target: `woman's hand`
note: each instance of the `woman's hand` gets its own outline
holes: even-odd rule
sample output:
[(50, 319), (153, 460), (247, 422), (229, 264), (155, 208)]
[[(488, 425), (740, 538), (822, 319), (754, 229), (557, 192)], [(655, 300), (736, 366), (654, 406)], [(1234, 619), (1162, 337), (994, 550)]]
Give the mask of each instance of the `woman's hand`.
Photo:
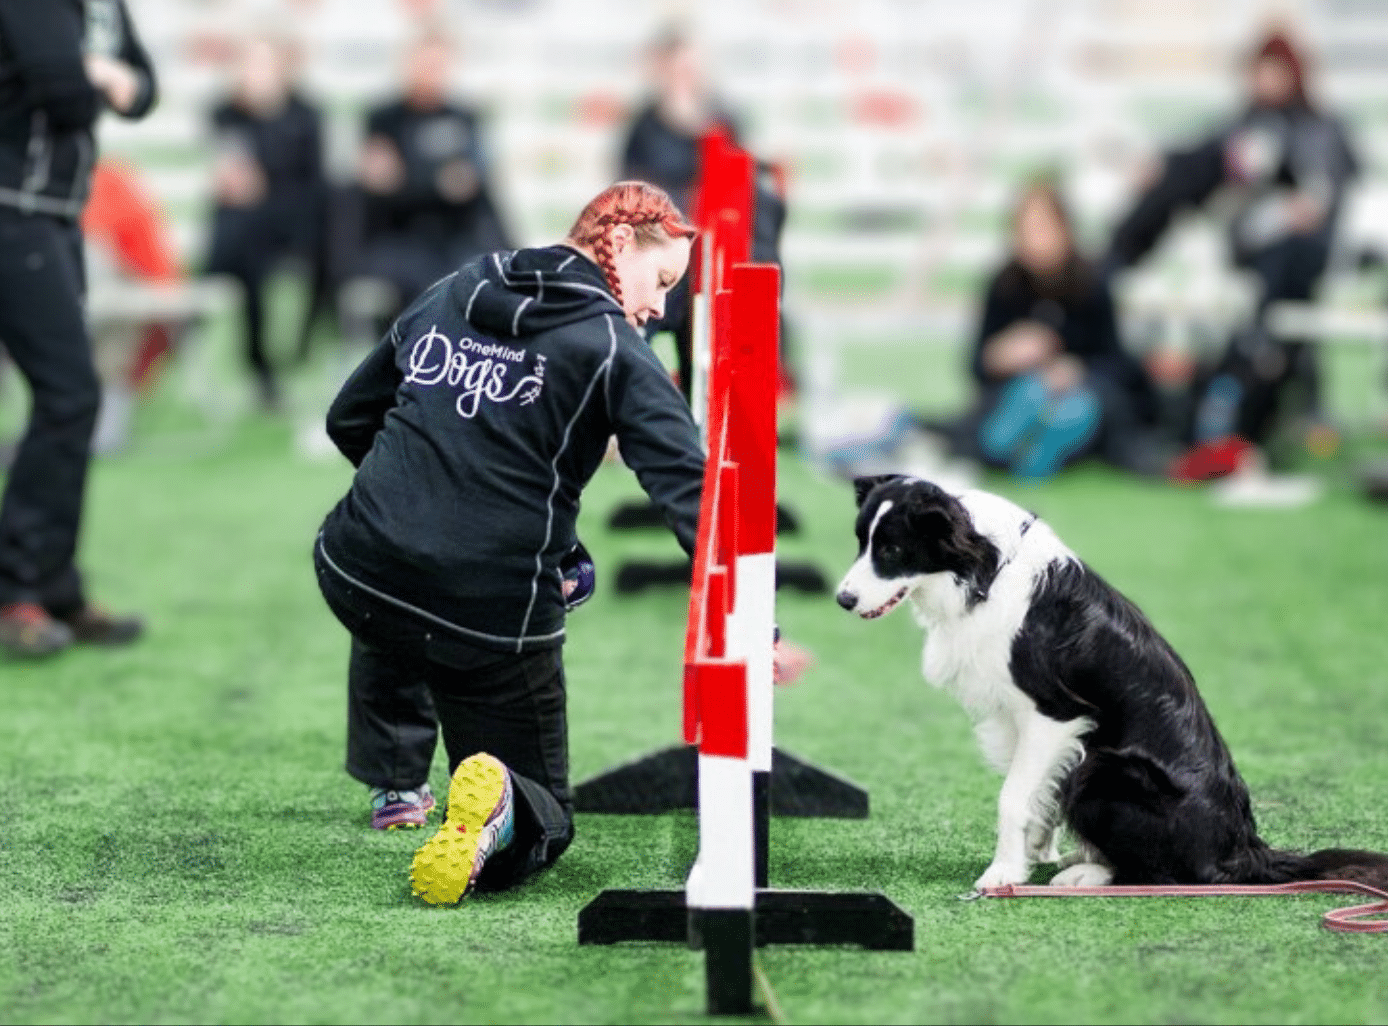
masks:
[(105, 96), (110, 106), (120, 113), (127, 113), (133, 106), (140, 93), (140, 79), (138, 73), (124, 62), (97, 54), (88, 54), (83, 58), (87, 76), (92, 85)]
[(791, 685), (813, 662), (813, 657), (808, 651), (780, 638), (775, 641), (773, 660), (773, 674), (775, 685)]
[(369, 192), (380, 195), (388, 195), (397, 192), (405, 183), (406, 171), (402, 157), (393, 142), (380, 136), (370, 136), (363, 145), (359, 173), (359, 179), (363, 187)]
[(1061, 394), (1072, 391), (1083, 382), (1086, 372), (1084, 364), (1076, 357), (1063, 353), (1048, 362), (1042, 372), (1042, 376), (1049, 391), (1053, 394)]
[(264, 200), (267, 190), (267, 182), (261, 166), (253, 157), (239, 153), (227, 153), (220, 157), (213, 169), (213, 192), (217, 201), (224, 206), (242, 208), (254, 206)]
[(1008, 378), (1033, 371), (1043, 366), (1064, 348), (1054, 329), (1035, 321), (1025, 320), (1015, 323), (997, 334), (985, 343), (982, 358), (983, 368), (992, 378)]
[(1294, 234), (1312, 234), (1318, 230), (1324, 222), (1326, 214), (1325, 204), (1305, 192), (1298, 191), (1292, 194), (1287, 200), (1285, 209), (1288, 226)]
[(481, 180), (473, 161), (463, 158), (458, 158), (450, 161), (440, 168), (435, 177), (435, 186), (441, 196), (452, 203), (460, 204), (472, 199), (480, 190)]

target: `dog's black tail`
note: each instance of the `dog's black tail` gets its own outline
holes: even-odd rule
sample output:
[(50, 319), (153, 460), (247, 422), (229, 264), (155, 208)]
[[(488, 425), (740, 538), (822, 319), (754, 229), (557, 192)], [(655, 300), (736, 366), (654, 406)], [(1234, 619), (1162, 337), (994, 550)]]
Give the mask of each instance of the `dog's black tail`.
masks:
[(1265, 848), (1255, 857), (1243, 882), (1250, 883), (1279, 883), (1308, 880), (1351, 880), (1388, 891), (1388, 854), (1361, 850), (1331, 848), (1307, 854)]

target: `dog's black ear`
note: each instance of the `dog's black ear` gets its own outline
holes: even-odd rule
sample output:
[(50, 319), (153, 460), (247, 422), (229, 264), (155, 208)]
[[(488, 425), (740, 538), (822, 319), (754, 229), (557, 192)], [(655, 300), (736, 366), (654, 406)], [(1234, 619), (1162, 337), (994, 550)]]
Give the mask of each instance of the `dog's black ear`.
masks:
[(949, 544), (956, 530), (955, 520), (943, 509), (936, 507), (913, 508), (908, 505), (907, 512), (912, 536), (924, 539), (932, 539), (945, 545)]
[(866, 498), (878, 485), (899, 479), (904, 475), (898, 474), (883, 474), (885, 475), (865, 476), (854, 478), (855, 500), (857, 507), (861, 508)]
[(907, 507), (913, 534), (928, 541), (941, 568), (951, 571), (968, 589), (966, 604), (968, 609), (985, 599), (998, 572), (1000, 557), (996, 546), (976, 530), (966, 510), (958, 500), (941, 494), (942, 498), (924, 500)]

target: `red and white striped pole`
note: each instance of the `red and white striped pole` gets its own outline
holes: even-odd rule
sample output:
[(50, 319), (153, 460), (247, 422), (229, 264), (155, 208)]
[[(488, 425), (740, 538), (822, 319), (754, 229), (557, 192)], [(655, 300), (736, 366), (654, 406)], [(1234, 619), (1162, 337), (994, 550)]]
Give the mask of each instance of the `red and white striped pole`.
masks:
[(775, 570), (775, 370), (780, 272), (774, 267), (742, 264), (732, 269), (725, 288), (713, 297), (714, 326), (707, 426), (709, 446), (686, 640), (685, 741), (698, 744), (699, 856), (686, 882), (686, 900), (706, 951), (710, 1012), (730, 1012), (749, 1009), (757, 886), (765, 886), (766, 830), (772, 743)]
[(686, 641), (684, 731), (686, 743), (698, 744), (699, 856), (686, 881), (686, 902), (706, 952), (710, 1012), (749, 1011), (757, 886), (765, 886), (773, 714), (776, 485), (776, 370), (780, 283), (777, 267), (744, 264), (749, 249), (754, 184), (751, 158), (718, 135), (702, 140), (703, 172), (695, 219), (704, 226), (694, 296), (694, 409), (702, 411), (708, 452)]

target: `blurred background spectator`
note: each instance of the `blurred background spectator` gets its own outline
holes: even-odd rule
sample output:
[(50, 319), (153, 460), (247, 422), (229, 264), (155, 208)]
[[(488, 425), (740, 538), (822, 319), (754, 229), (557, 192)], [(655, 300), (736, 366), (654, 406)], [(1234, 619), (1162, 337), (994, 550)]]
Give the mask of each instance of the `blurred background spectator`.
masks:
[[(666, 27), (650, 45), (645, 56), (650, 93), (637, 108), (626, 129), (618, 178), (649, 181), (665, 190), (688, 217), (694, 215), (695, 191), (700, 167), (699, 139), (709, 131), (719, 131), (735, 144), (744, 145), (734, 115), (717, 97), (707, 77), (697, 45), (684, 27)], [(755, 183), (751, 259), (780, 264), (780, 238), (787, 217), (783, 180), (774, 167), (759, 160)], [(680, 384), (688, 399), (693, 370), (689, 313), (690, 276), (686, 276), (670, 295), (664, 318), (648, 327), (648, 336), (667, 330), (674, 334)], [(780, 333), (784, 366), (782, 392), (791, 387), (785, 322)]]
[(392, 290), (388, 312), (391, 318), (428, 287), (474, 255), (513, 247), (488, 186), (490, 171), (479, 112), (450, 98), (450, 79), (459, 56), (445, 32), (434, 26), (411, 46), (404, 63), (402, 95), (368, 111), (357, 178), (364, 198), (361, 253), (355, 267), (360, 275), (387, 282)]
[(1198, 445), (1177, 468), (1178, 477), (1202, 479), (1233, 471), (1240, 445), (1229, 446), (1229, 435), (1258, 445), (1268, 440), (1279, 405), (1293, 383), (1300, 386), (1304, 414), (1321, 418), (1319, 361), (1314, 344), (1278, 339), (1270, 332), (1265, 317), (1269, 305), (1280, 300), (1310, 301), (1328, 262), (1346, 187), (1359, 168), (1341, 122), (1315, 104), (1307, 92), (1305, 56), (1283, 31), (1268, 34), (1246, 62), (1247, 107), (1235, 118), (1191, 148), (1170, 152), (1153, 181), (1115, 231), (1110, 259), (1115, 268), (1130, 265), (1149, 252), (1181, 206), (1202, 204), (1219, 190), (1225, 189), (1231, 258), (1258, 277), (1260, 290), (1252, 322), (1238, 326), (1214, 372), (1200, 382), (1189, 439)]
[(50, 656), (75, 643), (122, 644), (135, 640), (144, 630), (140, 617), (113, 615), (91, 601), (76, 562), (94, 429), (98, 414), (100, 389), (84, 314), (86, 284), (80, 216), (89, 190), (96, 120), (106, 107), (129, 119), (142, 119), (157, 99), (156, 75), (124, 2), (84, 3), (67, 0), (40, 5), (0, 1), (0, 337), (31, 391), (28, 422), (7, 474), (0, 509), (0, 649), (22, 657)]
[(1041, 479), (1088, 454), (1100, 454), (1117, 466), (1149, 473), (1164, 470), (1151, 430), (1157, 419), (1157, 397), (1143, 369), (1121, 344), (1113, 301), (1105, 280), (1077, 248), (1069, 215), (1055, 185), (1037, 181), (1022, 193), (1013, 218), (1013, 252), (988, 286), (970, 369), (979, 391), (974, 412), (957, 427), (957, 444), (965, 453), (1028, 478)]
[(665, 29), (650, 45), (646, 60), (651, 93), (636, 111), (626, 131), (622, 153), (620, 178), (650, 181), (664, 189), (684, 211), (689, 212), (699, 167), (699, 138), (710, 129), (721, 129), (733, 143), (741, 141), (733, 116), (713, 94), (697, 50), (685, 29), (673, 27)]
[(320, 112), (297, 92), (293, 84), (293, 54), (286, 40), (260, 32), (240, 41), (230, 95), (212, 108), (213, 161), (211, 188), (214, 202), (207, 273), (233, 276), (243, 288), (245, 356), (254, 374), (262, 407), (272, 411), (280, 406), (280, 391), (266, 337), (266, 283), (272, 270), (287, 256), (298, 257), (308, 268), (310, 300), (298, 341), (298, 353), (306, 353), (314, 318), (324, 303), (325, 276), (323, 242), (326, 189)]
[[(1388, 7), (1345, 0), (1232, 0), (1218, 5), (1080, 0), (980, 0), (965, 6), (810, 0), (723, 0), (675, 11), (614, 0), (382, 0), (133, 0), (171, 85), (161, 109), (138, 132), (108, 118), (102, 148), (135, 166), (167, 217), (180, 264), (200, 266), (211, 248), (206, 200), (222, 182), (221, 155), (200, 144), (197, 128), (220, 97), (242, 40), (272, 23), (279, 37), (299, 39), (294, 79), (321, 101), (322, 165), (336, 191), (360, 195), (364, 158), (371, 114), (385, 97), (403, 97), (416, 42), (442, 32), (448, 40), (444, 94), (463, 98), (485, 135), (484, 185), (510, 244), (535, 244), (565, 230), (583, 201), (619, 175), (642, 174), (681, 194), (690, 180), (694, 130), (721, 122), (766, 163), (783, 169), (785, 207), (776, 231), (800, 380), (799, 437), (816, 459), (832, 444), (882, 432), (856, 413), (919, 410), (938, 421), (971, 409), (976, 383), (963, 369), (990, 281), (1011, 255), (1014, 205), (1022, 185), (1047, 169), (1063, 182), (1078, 250), (1103, 254), (1142, 194), (1141, 171), (1155, 153), (1181, 153), (1242, 121), (1249, 107), (1250, 57), (1273, 14), (1288, 24), (1316, 64), (1316, 88), (1304, 90), (1318, 116), (1334, 110), (1362, 170), (1326, 211), (1329, 257), (1303, 312), (1321, 327), (1302, 336), (1282, 329), (1275, 300), (1264, 319), (1276, 343), (1313, 337), (1320, 366), (1273, 391), (1290, 395), (1319, 380), (1324, 422), (1355, 431), (1388, 417), (1383, 385), (1385, 270), (1352, 254), (1388, 250), (1388, 106)], [(1180, 202), (1141, 247), (1117, 246), (1111, 285), (1118, 338), (1125, 349), (1159, 371), (1164, 415), (1189, 432), (1191, 367), (1217, 367), (1240, 328), (1255, 323), (1265, 288), (1249, 256), (1241, 266), (1230, 259), (1228, 194), (1259, 194), (1265, 185), (1228, 183), (1202, 203)], [(337, 218), (324, 261), (335, 285), (358, 273), (362, 221)], [(330, 395), (342, 365), (334, 356), (293, 372), (294, 395)], [(278, 338), (285, 311), (299, 306), (273, 301), (264, 330)]]

